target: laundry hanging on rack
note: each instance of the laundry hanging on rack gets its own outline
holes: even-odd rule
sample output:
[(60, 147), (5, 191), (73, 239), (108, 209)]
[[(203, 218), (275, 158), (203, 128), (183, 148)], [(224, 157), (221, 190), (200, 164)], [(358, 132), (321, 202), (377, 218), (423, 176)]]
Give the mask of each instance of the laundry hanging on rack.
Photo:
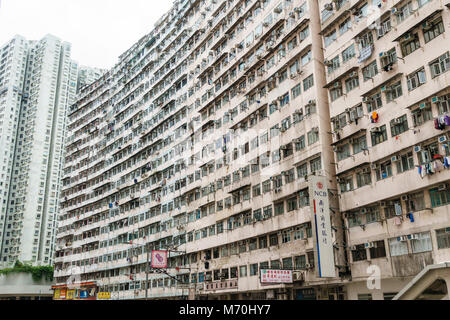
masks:
[[(434, 119), (435, 129), (440, 130), (444, 130), (445, 128), (445, 121), (443, 117), (439, 118)], [(441, 120), (442, 118), (442, 122)]]

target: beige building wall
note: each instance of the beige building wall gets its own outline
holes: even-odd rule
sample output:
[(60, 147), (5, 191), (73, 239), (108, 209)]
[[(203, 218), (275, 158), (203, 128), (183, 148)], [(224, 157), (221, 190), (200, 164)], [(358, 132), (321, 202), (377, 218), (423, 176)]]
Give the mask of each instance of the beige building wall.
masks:
[[(448, 109), (449, 58), (448, 29), (450, 16), (445, 1), (332, 1), (333, 10), (323, 10), (328, 1), (318, 1), (322, 12), (322, 32), (324, 43), (330, 104), (338, 183), (340, 187), (340, 208), (346, 217), (348, 251), (353, 283), (348, 285), (348, 299), (357, 299), (359, 294), (368, 294), (372, 292), (366, 287), (366, 279), (372, 274), (366, 270), (370, 266), (379, 266), (381, 273), (381, 289), (373, 290), (372, 299), (383, 299), (382, 293), (398, 292), (411, 279), (427, 265), (447, 261), (449, 252), (447, 244), (449, 220), (447, 200), (441, 201), (441, 197), (447, 197), (449, 171), (443, 165), (444, 158), (448, 155), (447, 125), (442, 131), (435, 128), (434, 119), (447, 115)], [(418, 167), (428, 163), (437, 164), (439, 169), (433, 174), (420, 176)], [(400, 81), (402, 94), (391, 99), (390, 87)], [(344, 62), (343, 54), (353, 44), (355, 55)], [(383, 53), (395, 48), (397, 59), (384, 58)], [(359, 78), (359, 84), (353, 89), (349, 86), (350, 78)], [(384, 127), (386, 140), (382, 142), (383, 133), (375, 133), (376, 128)], [(374, 110), (379, 116), (378, 122), (372, 123), (371, 117)], [(361, 150), (359, 138), (365, 139), (366, 150)], [(368, 71), (369, 66), (376, 63), (378, 72)], [(358, 175), (370, 176), (370, 180), (358, 180)], [(398, 237), (407, 237), (398, 243), (389, 243)], [(440, 57), (444, 62), (437, 68), (435, 61)], [(424, 73), (416, 77), (411, 76), (422, 68)], [(381, 100), (369, 100), (377, 94), (381, 94)], [(360, 108), (353, 117), (352, 108)], [(377, 241), (378, 248), (369, 248)], [(347, 18), (351, 20), (351, 26), (345, 23)], [(392, 68), (382, 68), (392, 62)], [(368, 248), (355, 247), (365, 244)], [(333, 29), (337, 35), (333, 41)], [(395, 211), (396, 204), (402, 209)], [(397, 123), (392, 122), (402, 117)]]

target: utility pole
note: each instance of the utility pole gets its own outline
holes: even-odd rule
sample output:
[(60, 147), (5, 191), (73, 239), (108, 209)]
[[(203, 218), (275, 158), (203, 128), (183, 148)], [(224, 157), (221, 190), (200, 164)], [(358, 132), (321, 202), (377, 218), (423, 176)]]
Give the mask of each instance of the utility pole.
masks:
[(148, 288), (149, 284), (148, 280), (149, 276), (149, 257), (150, 259), (149, 250), (149, 244), (147, 241), (146, 248), (147, 251), (146, 256), (146, 277), (145, 294), (145, 300), (148, 300)]

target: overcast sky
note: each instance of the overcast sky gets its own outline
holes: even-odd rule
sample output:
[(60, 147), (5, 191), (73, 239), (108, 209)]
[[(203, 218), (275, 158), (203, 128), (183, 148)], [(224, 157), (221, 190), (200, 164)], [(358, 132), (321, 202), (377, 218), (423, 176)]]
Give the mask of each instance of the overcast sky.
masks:
[(151, 31), (155, 22), (167, 12), (172, 5), (173, 0), (0, 0), (0, 46), (17, 34), (21, 35), (30, 40), (39, 40), (47, 34), (52, 34), (72, 44), (72, 58), (83, 65), (109, 69), (118, 61), (118, 57), (142, 37)]

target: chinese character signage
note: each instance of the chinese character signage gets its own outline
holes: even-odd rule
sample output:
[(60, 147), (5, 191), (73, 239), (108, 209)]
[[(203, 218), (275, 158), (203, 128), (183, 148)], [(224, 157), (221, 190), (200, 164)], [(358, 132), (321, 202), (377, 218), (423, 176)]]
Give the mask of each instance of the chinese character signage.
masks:
[(336, 277), (335, 267), (333, 243), (331, 228), (330, 214), (328, 192), (326, 177), (316, 176), (312, 176), (308, 177), (310, 181), (310, 192), (312, 211), (312, 222), (314, 237), (314, 249), (316, 253), (316, 257), (315, 261), (316, 265), (316, 271), (320, 278)]
[(151, 267), (154, 268), (167, 268), (167, 251), (152, 251), (151, 262)]
[(293, 283), (293, 279), (292, 272), (291, 270), (287, 270), (263, 269), (261, 271), (261, 276), (260, 281), (262, 284), (267, 283)]
[(98, 295), (98, 299), (102, 300), (105, 299), (111, 299), (111, 293), (109, 292), (99, 292)]

